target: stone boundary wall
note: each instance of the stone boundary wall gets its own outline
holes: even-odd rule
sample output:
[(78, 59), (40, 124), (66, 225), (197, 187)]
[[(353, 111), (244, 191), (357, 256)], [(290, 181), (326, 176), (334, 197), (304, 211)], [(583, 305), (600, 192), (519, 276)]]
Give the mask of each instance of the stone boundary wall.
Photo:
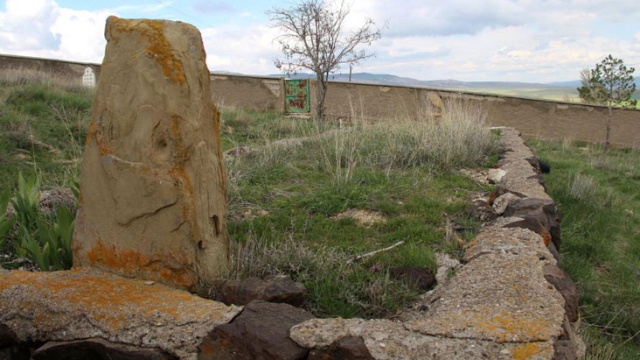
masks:
[[(444, 100), (453, 98), (467, 100), (487, 109), (489, 125), (515, 127), (526, 137), (555, 140), (578, 140), (596, 143), (605, 141), (607, 107), (495, 95), (404, 86), (394, 86), (373, 84), (337, 82), (330, 81), (326, 102), (327, 112), (331, 117), (346, 119), (356, 117), (391, 120), (419, 116), (439, 108)], [(214, 101), (219, 105), (242, 107), (257, 110), (285, 111), (284, 78), (251, 76), (222, 73), (212, 73), (212, 89)], [(74, 81), (81, 82), (82, 73), (86, 67), (91, 67), (99, 80), (100, 65), (59, 60), (33, 58), (0, 54), (0, 70), (17, 68), (41, 70)], [(640, 111), (615, 109), (611, 137), (612, 145), (640, 148)], [(311, 113), (316, 106), (314, 81), (310, 85)]]
[(19, 56), (0, 54), (0, 70), (22, 70), (42, 72), (75, 85), (83, 85), (83, 74), (88, 67), (93, 71), (96, 84), (99, 79), (101, 66), (100, 64), (77, 62), (62, 60), (40, 58)]
[(586, 349), (574, 329), (579, 318), (577, 292), (572, 281), (560, 267), (557, 252), (561, 244), (558, 215), (553, 201), (545, 191), (537, 161), (516, 130), (502, 127), (501, 139), (505, 152), (497, 168), (491, 170), (489, 176), (499, 187), (488, 197), (476, 199), (477, 205), (498, 216), (487, 224), (465, 249), (462, 265), (440, 264), (445, 274), (455, 271), (452, 276), (439, 276), (440, 284), (394, 320), (384, 319), (372, 320), (335, 318), (317, 319), (306, 311), (287, 304), (255, 301), (243, 307), (224, 305), (149, 281), (127, 279), (85, 268), (49, 273), (8, 272), (0, 270), (0, 358), (17, 359), (79, 358), (164, 359), (452, 359), (581, 359)]
[(284, 79), (280, 77), (267, 77), (235, 75), (220, 73), (212, 73), (211, 77), (212, 83), (212, 89), (214, 102), (219, 106), (229, 106), (247, 108), (259, 111), (269, 110), (284, 113), (285, 109), (285, 98)]

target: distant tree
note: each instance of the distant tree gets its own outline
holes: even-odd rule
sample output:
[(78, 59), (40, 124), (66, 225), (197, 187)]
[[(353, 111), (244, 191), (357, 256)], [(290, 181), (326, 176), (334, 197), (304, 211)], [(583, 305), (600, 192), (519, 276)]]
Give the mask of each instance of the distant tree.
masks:
[(584, 103), (592, 104), (605, 105), (604, 98), (601, 94), (604, 90), (602, 86), (598, 83), (592, 81), (591, 69), (586, 68), (581, 71), (580, 75), (581, 83), (581, 87), (577, 89), (580, 97)]
[(635, 70), (632, 66), (628, 68), (624, 65), (623, 60), (614, 58), (610, 55), (596, 65), (595, 69), (590, 70), (586, 69), (582, 71), (581, 76), (582, 86), (577, 89), (582, 100), (586, 102), (607, 105), (608, 109), (608, 119), (606, 128), (605, 153), (610, 149), (610, 136), (612, 120), (612, 107), (617, 106), (625, 108), (635, 108), (638, 101), (632, 98), (636, 88), (632, 74)]
[(281, 48), (283, 58), (275, 60), (275, 66), (289, 74), (304, 69), (311, 70), (317, 77), (316, 94), (317, 105), (316, 114), (318, 122), (321, 126), (325, 116), (324, 103), (327, 91), (327, 84), (330, 74), (339, 69), (340, 65), (354, 65), (363, 60), (373, 56), (373, 53), (355, 49), (360, 45), (370, 45), (375, 41), (381, 38), (382, 33), (372, 19), (366, 19), (364, 24), (356, 30), (348, 34), (343, 34), (343, 27), (350, 10), (342, 1), (338, 7), (333, 7), (328, 3), (322, 0), (304, 0), (289, 8), (274, 8), (267, 12), (274, 26), (283, 30), (284, 34), (276, 39)]

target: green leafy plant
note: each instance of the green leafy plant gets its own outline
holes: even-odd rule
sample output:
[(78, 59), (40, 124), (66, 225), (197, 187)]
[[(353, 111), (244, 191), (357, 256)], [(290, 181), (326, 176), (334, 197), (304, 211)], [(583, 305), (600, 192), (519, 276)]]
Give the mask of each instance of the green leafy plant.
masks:
[[(58, 208), (55, 218), (51, 219), (43, 215), (39, 209), (41, 179), (36, 175), (31, 176), (26, 180), (20, 172), (18, 178), (18, 186), (15, 193), (15, 198), (11, 201), (16, 213), (15, 218), (19, 225), (17, 235), (14, 239), (13, 244), (16, 257), (26, 257), (32, 260), (41, 270), (46, 271), (69, 269), (72, 265), (71, 242), (75, 221), (72, 213), (64, 205)], [(4, 200), (5, 195), (0, 201), (1, 206)]]
[(39, 212), (38, 207), (40, 199), (40, 187), (41, 183), (40, 178), (36, 175), (31, 175), (26, 181), (21, 172), (18, 174), (18, 184), (17, 191), (15, 195), (15, 199), (10, 200), (13, 206), (19, 223), (21, 228), (25, 228), (31, 230), (35, 230), (37, 226), (36, 222), (39, 216)]
[(15, 217), (8, 218), (6, 213), (9, 202), (10, 197), (10, 193), (7, 189), (0, 197), (0, 250), (4, 248), (9, 230), (11, 229), (15, 221)]
[(70, 269), (72, 265), (71, 240), (74, 228), (75, 221), (72, 215), (66, 207), (62, 206), (57, 211), (56, 222), (50, 225), (40, 219), (37, 220), (37, 230), (34, 236), (26, 231), (24, 234), (23, 243), (28, 253), (41, 270), (46, 271)]
[(619, 106), (625, 108), (636, 108), (637, 100), (632, 98), (636, 88), (632, 74), (636, 70), (632, 67), (627, 68), (624, 64), (623, 60), (615, 58), (609, 55), (599, 63), (589, 72), (583, 70), (581, 77), (583, 86), (577, 89), (581, 98), (585, 102), (608, 105), (608, 120), (606, 128), (605, 151), (607, 153), (610, 146), (610, 137), (612, 118), (612, 106)]

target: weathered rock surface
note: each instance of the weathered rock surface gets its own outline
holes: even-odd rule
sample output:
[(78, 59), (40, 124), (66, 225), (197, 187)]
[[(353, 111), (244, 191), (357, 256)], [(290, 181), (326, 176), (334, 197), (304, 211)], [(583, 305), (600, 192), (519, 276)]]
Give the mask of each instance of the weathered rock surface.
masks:
[(551, 359), (554, 351), (553, 342), (513, 343), (501, 343), (471, 339), (459, 339), (424, 335), (407, 329), (400, 323), (385, 320), (335, 319), (313, 319), (291, 328), (291, 338), (299, 344), (310, 349), (330, 349), (344, 338), (362, 337), (367, 349), (373, 358), (380, 360), (395, 359), (542, 359)]
[(561, 328), (564, 317), (563, 300), (561, 296), (549, 287), (542, 274), (542, 264), (535, 255), (488, 254), (476, 259), (462, 267), (439, 295), (438, 299), (430, 305), (428, 311), (405, 323), (406, 328), (428, 335), (456, 338), (470, 338), (482, 340), (489, 340), (500, 343), (510, 342), (515, 343), (554, 341), (561, 333)]
[(295, 325), (315, 317), (307, 311), (285, 304), (279, 304), (260, 301), (255, 301), (245, 307), (241, 314), (229, 324), (218, 326), (212, 331), (201, 345), (198, 358), (202, 360), (209, 359), (224, 360), (249, 359), (261, 359), (286, 360), (303, 359), (308, 355), (308, 350), (300, 346), (289, 338), (289, 330)]
[(32, 360), (66, 360), (73, 359), (112, 360), (178, 360), (178, 358), (163, 351), (158, 349), (147, 349), (134, 346), (112, 343), (98, 338), (96, 339), (88, 339), (73, 341), (52, 341), (35, 350), (32, 356)]
[(83, 269), (45, 273), (13, 271), (0, 276), (0, 323), (12, 331), (19, 342), (40, 341), (71, 341), (92, 338), (100, 338), (110, 342), (150, 349), (158, 349), (177, 357), (186, 359), (195, 358), (198, 347), (202, 340), (215, 326), (228, 323), (240, 312), (240, 308), (207, 300), (183, 291), (172, 289), (160, 284), (124, 278), (94, 269)]
[(229, 242), (225, 222), (225, 180), (219, 136), (220, 117), (211, 100), (210, 77), (200, 34), (194, 26), (179, 22), (152, 20), (130, 20), (108, 17), (104, 36), (108, 42), (93, 107), (82, 167), (81, 194), (73, 243), (74, 266), (91, 266), (109, 270), (121, 275), (158, 281), (178, 288), (193, 289), (212, 282), (220, 271), (227, 266), (229, 258)]
[(274, 276), (266, 279), (262, 279), (253, 277), (242, 280), (234, 280), (226, 282), (222, 287), (220, 300), (226, 304), (245, 305), (255, 300), (261, 300), (269, 302), (282, 303), (286, 303), (298, 307), (302, 306), (305, 301), (306, 295), (306, 290), (302, 284), (294, 282), (289, 276)]

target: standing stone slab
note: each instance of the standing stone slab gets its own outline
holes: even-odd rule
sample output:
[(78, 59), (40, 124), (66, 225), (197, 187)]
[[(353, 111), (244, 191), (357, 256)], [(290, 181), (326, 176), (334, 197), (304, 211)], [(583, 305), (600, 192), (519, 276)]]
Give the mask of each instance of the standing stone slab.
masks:
[(221, 158), (219, 127), (219, 114), (212, 103), (209, 75), (200, 33), (195, 27), (181, 22), (146, 20), (130, 20), (108, 17), (104, 36), (108, 42), (93, 107), (82, 168), (81, 193), (73, 242), (74, 266), (91, 266), (106, 269), (121, 275), (158, 281), (175, 287), (193, 290), (213, 281), (229, 262), (229, 241), (225, 223), (225, 176)]

